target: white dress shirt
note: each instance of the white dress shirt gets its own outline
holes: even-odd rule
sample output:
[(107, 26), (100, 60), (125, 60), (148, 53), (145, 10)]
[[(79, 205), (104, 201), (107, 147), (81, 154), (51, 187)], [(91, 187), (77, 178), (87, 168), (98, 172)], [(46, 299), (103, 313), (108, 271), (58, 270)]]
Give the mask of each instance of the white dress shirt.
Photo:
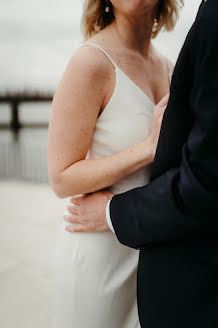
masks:
[(110, 207), (110, 202), (112, 198), (108, 201), (106, 208), (106, 219), (109, 227), (112, 232), (115, 233), (112, 223), (110, 216), (110, 212), (109, 205)]

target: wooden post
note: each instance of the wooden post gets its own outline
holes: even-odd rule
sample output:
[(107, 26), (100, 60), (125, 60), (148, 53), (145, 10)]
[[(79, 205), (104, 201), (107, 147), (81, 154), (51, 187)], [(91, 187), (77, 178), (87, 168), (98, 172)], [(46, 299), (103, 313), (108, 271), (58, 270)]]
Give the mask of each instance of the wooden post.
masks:
[(19, 114), (18, 110), (19, 102), (14, 100), (12, 101), (11, 102), (11, 116), (10, 127), (13, 131), (14, 132), (18, 132), (18, 131), (21, 127), (21, 125), (19, 121)]
[[(18, 136), (20, 128), (25, 127), (31, 127), (29, 128), (36, 127), (48, 127), (48, 124), (40, 124), (35, 123), (31, 124), (21, 124), (19, 120), (19, 107), (20, 103), (25, 102), (42, 102), (46, 101), (52, 102), (53, 98), (53, 93), (49, 93), (31, 92), (24, 91), (22, 92), (17, 92), (1, 94), (0, 92), (0, 104), (4, 103), (8, 103), (10, 105), (11, 115), (11, 119), (9, 125), (9, 127), (12, 131), (14, 136), (16, 135)], [(4, 128), (8, 128), (8, 124), (2, 124), (0, 121), (0, 129)]]

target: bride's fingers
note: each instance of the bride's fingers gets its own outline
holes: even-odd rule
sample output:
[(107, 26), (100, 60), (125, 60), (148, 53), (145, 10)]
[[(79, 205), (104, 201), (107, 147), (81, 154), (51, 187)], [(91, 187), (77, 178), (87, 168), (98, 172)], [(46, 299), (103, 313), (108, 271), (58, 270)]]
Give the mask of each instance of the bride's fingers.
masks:
[(168, 105), (166, 105), (162, 107), (161, 106), (160, 111), (164, 112), (167, 106)]
[(155, 107), (155, 111), (158, 116), (161, 115), (163, 115), (164, 112), (167, 106), (168, 105), (165, 105), (162, 107), (157, 108), (159, 107)]
[(166, 104), (168, 102), (170, 94), (170, 92), (169, 92), (161, 99), (161, 103), (162, 102)]
[(169, 99), (169, 95), (171, 94), (167, 93), (160, 101), (156, 106), (157, 109), (163, 108), (162, 107), (167, 105)]

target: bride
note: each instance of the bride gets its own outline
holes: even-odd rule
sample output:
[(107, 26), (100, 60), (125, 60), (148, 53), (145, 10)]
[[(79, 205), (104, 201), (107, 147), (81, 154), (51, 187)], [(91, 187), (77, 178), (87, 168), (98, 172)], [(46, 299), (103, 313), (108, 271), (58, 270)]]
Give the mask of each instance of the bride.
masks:
[[(180, 1), (172, 0), (85, 0), (82, 24), (85, 41), (75, 52), (69, 61), (54, 96), (49, 125), (48, 148), (48, 171), (50, 184), (58, 198), (64, 198), (90, 193), (103, 189), (116, 194), (144, 185), (149, 182), (150, 166), (154, 159), (163, 115), (167, 103), (173, 64), (157, 51), (151, 41), (163, 27), (170, 31), (174, 26), (178, 11)], [(55, 273), (56, 306), (54, 324), (58, 328), (127, 328), (140, 327), (137, 310), (136, 291), (136, 277), (138, 257), (138, 250), (128, 248), (120, 244), (112, 232), (90, 233), (80, 233), (81, 229), (75, 222), (77, 206), (70, 202), (60, 228), (56, 254)]]

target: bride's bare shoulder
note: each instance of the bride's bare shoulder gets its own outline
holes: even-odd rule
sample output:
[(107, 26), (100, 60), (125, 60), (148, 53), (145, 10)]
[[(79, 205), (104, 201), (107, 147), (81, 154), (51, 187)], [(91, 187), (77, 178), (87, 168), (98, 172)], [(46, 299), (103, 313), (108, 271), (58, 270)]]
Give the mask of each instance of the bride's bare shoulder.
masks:
[(95, 47), (88, 45), (83, 45), (78, 47), (71, 56), (69, 60), (67, 65), (67, 69), (76, 72), (74, 73), (79, 72), (81, 77), (83, 73), (84, 74), (88, 77), (92, 76), (102, 78), (107, 76), (110, 72), (110, 65), (105, 59), (105, 55), (101, 52)]
[(102, 30), (83, 42), (74, 52), (70, 60), (70, 63), (82, 66), (87, 70), (95, 73), (108, 75), (108, 73), (111, 73), (114, 65), (110, 62), (101, 49), (89, 44), (91, 43), (101, 47), (106, 50), (109, 46), (110, 49), (110, 33)]
[(175, 65), (172, 60), (170, 60), (167, 56), (163, 55), (160, 51), (155, 48), (155, 50), (157, 57), (162, 64), (163, 65), (167, 67), (167, 69), (170, 71), (171, 75), (174, 69)]

